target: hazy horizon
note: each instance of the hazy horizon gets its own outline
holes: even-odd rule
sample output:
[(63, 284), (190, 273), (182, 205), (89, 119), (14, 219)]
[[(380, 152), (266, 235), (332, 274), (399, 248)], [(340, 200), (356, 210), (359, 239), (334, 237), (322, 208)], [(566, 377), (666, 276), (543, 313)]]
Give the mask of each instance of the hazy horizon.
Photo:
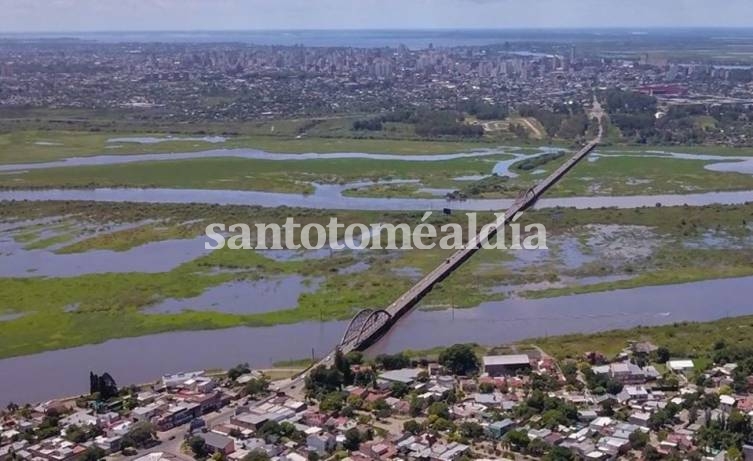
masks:
[(213, 32), (234, 31), (335, 30), (444, 30), (473, 29), (484, 30), (547, 29), (704, 28), (751, 28), (749, 18), (753, 17), (753, 3), (746, 0), (728, 0), (721, 4), (713, 4), (705, 0), (636, 0), (629, 2), (618, 0), (320, 0), (85, 0), (0, 0), (0, 8), (5, 12), (0, 19), (0, 33), (139, 32), (170, 32), (193, 31)]

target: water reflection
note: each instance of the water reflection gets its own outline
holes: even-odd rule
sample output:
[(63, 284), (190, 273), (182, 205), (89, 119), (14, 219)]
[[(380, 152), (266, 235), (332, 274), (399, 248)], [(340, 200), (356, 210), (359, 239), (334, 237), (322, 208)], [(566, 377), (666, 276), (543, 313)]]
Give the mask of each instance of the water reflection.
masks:
[(86, 274), (139, 272), (146, 273), (168, 272), (182, 264), (208, 254), (210, 250), (204, 250), (204, 243), (209, 240), (204, 236), (191, 239), (181, 239), (150, 242), (125, 251), (93, 250), (81, 253), (59, 254), (47, 249), (26, 250), (8, 234), (1, 234), (0, 239), (0, 277), (73, 277)]
[(234, 281), (210, 288), (197, 297), (182, 299), (170, 298), (144, 310), (147, 313), (157, 314), (178, 313), (186, 310), (203, 311), (215, 311), (236, 314), (250, 314), (267, 312), (297, 307), (299, 295), (316, 291), (321, 283), (321, 279), (307, 279), (298, 275), (258, 280), (246, 281)]

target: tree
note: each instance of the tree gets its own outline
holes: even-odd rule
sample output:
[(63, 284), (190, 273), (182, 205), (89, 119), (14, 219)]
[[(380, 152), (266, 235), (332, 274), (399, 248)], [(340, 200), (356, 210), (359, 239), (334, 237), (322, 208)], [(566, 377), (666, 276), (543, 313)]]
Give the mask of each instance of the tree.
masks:
[(345, 433), (345, 440), (343, 444), (344, 448), (350, 451), (355, 451), (359, 449), (361, 441), (361, 436), (360, 431), (356, 428), (350, 428)]
[(133, 425), (123, 438), (123, 444), (126, 446), (141, 447), (145, 447), (151, 444), (155, 439), (156, 433), (154, 427), (149, 422), (138, 422)]
[(524, 450), (529, 446), (530, 440), (526, 432), (519, 430), (510, 430), (505, 436), (505, 440), (517, 450)]
[(475, 422), (471, 421), (467, 421), (460, 424), (458, 429), (461, 435), (466, 438), (471, 440), (475, 440), (480, 438), (484, 435), (484, 431), (483, 427), (479, 424)]
[(361, 365), (363, 362), (363, 353), (359, 351), (353, 351), (349, 352), (346, 356), (347, 359), (350, 364), (357, 365)]
[(396, 398), (401, 398), (408, 394), (409, 388), (405, 383), (399, 382), (394, 382), (391, 386), (391, 392), (392, 396)]
[(244, 461), (270, 461), (271, 459), (269, 455), (263, 450), (258, 449), (250, 452), (241, 460)]
[(479, 392), (484, 394), (488, 394), (493, 393), (493, 392), (495, 388), (494, 384), (490, 382), (481, 382), (479, 386)]
[(526, 450), (526, 453), (531, 456), (539, 458), (545, 453), (549, 446), (543, 439), (539, 438), (534, 438), (536, 439), (531, 440)]
[(280, 424), (276, 421), (272, 420), (268, 420), (262, 424), (257, 433), (261, 437), (265, 438), (271, 435), (278, 435), (280, 431)]
[(632, 449), (641, 450), (646, 446), (649, 441), (649, 434), (641, 430), (637, 430), (630, 434), (629, 439), (630, 444)]
[(666, 363), (670, 358), (670, 352), (668, 348), (661, 346), (663, 347), (659, 347), (656, 351), (656, 361), (659, 363)]
[(354, 380), (353, 374), (351, 368), (349, 361), (345, 356), (340, 349), (337, 349), (335, 353), (334, 360), (334, 368), (342, 374), (343, 378), (343, 384), (348, 385), (352, 384)]
[(67, 427), (65, 431), (65, 438), (69, 441), (76, 443), (84, 443), (87, 439), (87, 433), (83, 429), (78, 426), (74, 424)]
[(449, 408), (447, 404), (443, 402), (434, 402), (429, 406), (428, 411), (429, 416), (435, 416), (439, 417), (450, 420), (450, 415)]
[(662, 460), (662, 455), (656, 448), (651, 445), (646, 445), (643, 451), (643, 459), (646, 461), (658, 461)]
[(118, 395), (118, 389), (115, 381), (108, 372), (101, 375), (97, 375), (90, 371), (90, 394), (97, 395), (99, 399), (105, 401)]
[(92, 447), (87, 448), (82, 461), (98, 461), (105, 458), (106, 454), (104, 450), (95, 445), (90, 446)]
[(392, 370), (404, 368), (410, 366), (410, 361), (408, 357), (402, 353), (392, 355), (388, 354), (380, 354), (375, 358), (375, 362), (377, 366), (386, 370)]
[(543, 456), (542, 460), (547, 461), (571, 461), (575, 459), (573, 453), (569, 450), (563, 447), (558, 446), (554, 446), (548, 453)]
[(321, 395), (335, 391), (340, 390), (342, 386), (344, 379), (343, 375), (339, 370), (321, 365), (311, 371), (306, 378), (305, 385), (309, 395)]
[(371, 408), (372, 412), (374, 412), (375, 416), (379, 418), (385, 418), (390, 416), (392, 409), (387, 402), (383, 399), (378, 399), (372, 403)]
[(421, 427), (419, 423), (415, 420), (412, 419), (407, 421), (403, 423), (403, 429), (404, 431), (412, 434), (415, 435), (419, 434), (421, 431)]
[(320, 410), (324, 412), (335, 412), (340, 411), (343, 407), (345, 403), (345, 397), (342, 393), (338, 392), (333, 392), (328, 394), (321, 400), (320, 405)]
[(252, 397), (256, 397), (264, 394), (268, 392), (269, 384), (269, 380), (265, 377), (260, 377), (258, 378), (253, 378), (245, 385), (244, 389), (244, 393), (248, 396)]
[(193, 436), (188, 439), (187, 444), (196, 458), (201, 458), (205, 457), (207, 453), (205, 440), (202, 438), (197, 436)]
[(727, 451), (726, 455), (725, 460), (730, 461), (743, 461), (744, 458), (740, 450), (736, 447), (730, 447)]
[(239, 377), (250, 372), (250, 367), (248, 363), (242, 363), (244, 364), (239, 364), (229, 370), (227, 374), (228, 378), (234, 381)]
[(473, 349), (469, 344), (456, 344), (442, 351), (439, 356), (439, 362), (446, 368), (455, 374), (462, 375), (467, 375), (476, 373), (479, 369), (480, 362)]
[(563, 412), (558, 409), (551, 409), (542, 414), (541, 421), (541, 425), (545, 427), (550, 429), (554, 429), (561, 425), (567, 425), (569, 422), (568, 418), (565, 416)]

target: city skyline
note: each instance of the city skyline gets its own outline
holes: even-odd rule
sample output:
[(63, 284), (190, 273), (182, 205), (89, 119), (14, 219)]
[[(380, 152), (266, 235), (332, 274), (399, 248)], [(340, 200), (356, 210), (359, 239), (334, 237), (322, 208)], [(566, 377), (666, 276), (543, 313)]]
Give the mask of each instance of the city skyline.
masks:
[(753, 17), (753, 3), (740, 0), (733, 0), (713, 5), (704, 0), (673, 0), (661, 2), (642, 0), (627, 3), (614, 0), (539, 0), (533, 3), (520, 0), (366, 0), (359, 2), (340, 0), (321, 0), (313, 3), (300, 0), (283, 0), (272, 2), (265, 0), (133, 0), (26, 0), (0, 0), (0, 7), (5, 13), (0, 20), (0, 32), (83, 32), (100, 31), (279, 30), (308, 29), (312, 30), (393, 29), (494, 29), (563, 28), (743, 27), (749, 26), (747, 18)]

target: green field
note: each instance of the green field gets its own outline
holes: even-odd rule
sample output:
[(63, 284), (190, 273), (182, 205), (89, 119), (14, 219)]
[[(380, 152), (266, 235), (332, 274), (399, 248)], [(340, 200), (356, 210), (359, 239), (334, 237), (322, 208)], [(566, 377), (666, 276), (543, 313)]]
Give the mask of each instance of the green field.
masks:
[(67, 167), (29, 170), (25, 172), (0, 174), (0, 187), (14, 188), (63, 187), (117, 187), (121, 186), (144, 187), (197, 188), (242, 190), (257, 190), (306, 193), (314, 190), (310, 182), (329, 183), (342, 183), (360, 180), (399, 179), (418, 179), (427, 184), (446, 184), (456, 175), (490, 174), (495, 161), (511, 158), (506, 155), (494, 156), (466, 158), (444, 161), (389, 161), (366, 159), (329, 159), (290, 161), (258, 160), (231, 158), (215, 158), (172, 161), (144, 162), (114, 165)]
[[(499, 143), (488, 141), (433, 141), (410, 139), (361, 139), (350, 137), (303, 137), (280, 135), (249, 135), (229, 136), (225, 143), (175, 140), (151, 144), (127, 143), (107, 143), (108, 139), (133, 136), (142, 137), (165, 137), (166, 133), (142, 132), (125, 132), (47, 131), (31, 130), (0, 134), (0, 164), (45, 162), (77, 156), (140, 154), (149, 153), (189, 152), (216, 149), (249, 148), (281, 153), (334, 152), (353, 152), (407, 154), (431, 154), (465, 152), (470, 150), (496, 147)], [(199, 136), (204, 135), (175, 134), (176, 137)]]
[(615, 356), (626, 347), (629, 341), (650, 341), (659, 346), (668, 347), (673, 357), (694, 359), (698, 363), (709, 363), (708, 355), (713, 349), (714, 345), (722, 341), (728, 346), (751, 347), (753, 335), (753, 316), (726, 318), (710, 322), (686, 322), (654, 327), (641, 327), (625, 330), (616, 330), (590, 334), (578, 334), (526, 340), (525, 343), (534, 343), (558, 359), (573, 358), (582, 358), (586, 352), (597, 351), (610, 356)]
[[(399, 271), (407, 269), (420, 275), (430, 270), (448, 256), (445, 250), (408, 250), (396, 253), (374, 250), (362, 254), (344, 253), (325, 259), (276, 261), (252, 251), (221, 250), (162, 273), (95, 274), (61, 278), (0, 278), (0, 314), (23, 313), (22, 317), (2, 322), (3, 334), (0, 338), (0, 358), (103, 341), (107, 339), (176, 330), (219, 328), (240, 325), (266, 325), (348, 318), (357, 308), (386, 306), (414, 282)], [(595, 291), (753, 274), (753, 247), (737, 247), (750, 236), (746, 222), (753, 218), (753, 205), (744, 206), (621, 210), (543, 210), (526, 214), (525, 221), (545, 223), (552, 241), (550, 257), (516, 269), (508, 264), (518, 257), (510, 251), (483, 250), (439, 286), (420, 304), (423, 309), (470, 307), (507, 296), (491, 289), (502, 284), (521, 285), (518, 296), (557, 296), (586, 291)], [(10, 234), (28, 248), (45, 247), (63, 254), (99, 249), (125, 250), (150, 241), (200, 236), (205, 222), (279, 222), (287, 216), (296, 216), (300, 222), (327, 222), (330, 212), (287, 209), (268, 210), (251, 207), (225, 207), (205, 205), (147, 205), (74, 202), (8, 203), (0, 203), (0, 218), (5, 222), (17, 221), (19, 227)], [(166, 298), (190, 298), (230, 280), (250, 280), (292, 274), (323, 280), (314, 292), (301, 295), (296, 306), (284, 310), (243, 315), (206, 311), (156, 315), (143, 313), (143, 309)], [(338, 212), (341, 222), (419, 222), (419, 213)], [(708, 248), (682, 249), (681, 242), (700, 241), (710, 232), (730, 243), (730, 249)], [(139, 227), (82, 236), (77, 234), (76, 223), (87, 223), (90, 228), (106, 228), (113, 223), (130, 223), (143, 222)], [(588, 262), (574, 266), (565, 265), (565, 242), (575, 242), (579, 252), (592, 256)], [(626, 275), (626, 280), (586, 286), (573, 286), (571, 281), (587, 276)], [(646, 254), (610, 254), (610, 246), (649, 248)], [(358, 261), (369, 264), (366, 271), (350, 274), (335, 271)], [(434, 223), (465, 222), (462, 214), (431, 217)], [(20, 220), (59, 216), (58, 221), (47, 225), (26, 224)], [(41, 230), (52, 227), (66, 238), (41, 234)], [(606, 246), (590, 241), (596, 237), (612, 241)], [(542, 289), (531, 291), (525, 284), (542, 283)], [(602, 226), (618, 226), (619, 232), (604, 232)]]
[[(523, 159), (511, 168), (519, 176), (506, 181), (503, 187), (490, 190), (479, 189), (472, 181), (454, 181), (455, 176), (489, 175), (496, 161), (510, 159), (509, 155), (500, 154), (491, 156), (427, 162), (362, 159), (329, 159), (282, 161), (231, 158), (211, 158), (176, 161), (152, 161), (127, 164), (53, 168), (3, 173), (0, 177), (0, 188), (57, 188), (140, 187), (193, 188), (309, 193), (313, 192), (312, 182), (327, 183), (346, 183), (351, 181), (400, 179), (417, 180), (417, 184), (380, 185), (346, 191), (345, 195), (368, 197), (430, 197), (417, 189), (428, 187), (460, 190), (469, 198), (508, 198), (516, 196), (549, 173), (566, 159), (561, 158), (525, 169), (518, 168), (527, 162)], [(192, 141), (175, 141), (145, 145), (133, 143), (116, 144), (117, 149), (106, 149), (108, 139), (123, 133), (89, 133), (32, 131), (0, 135), (0, 163), (36, 162), (91, 155), (183, 152), (222, 148), (251, 147), (276, 152), (363, 152), (413, 154), (455, 153), (499, 146), (482, 143), (403, 140), (335, 138), (291, 138), (283, 136), (241, 136), (220, 144)], [(745, 190), (753, 189), (753, 175), (710, 171), (703, 168), (713, 161), (660, 158), (639, 155), (647, 148), (628, 147), (604, 147), (605, 155), (594, 161), (585, 161), (550, 192), (554, 196), (673, 194), (695, 192)], [(724, 155), (750, 155), (750, 149), (674, 147), (674, 151)], [(515, 151), (533, 153), (535, 149), (527, 147)]]

